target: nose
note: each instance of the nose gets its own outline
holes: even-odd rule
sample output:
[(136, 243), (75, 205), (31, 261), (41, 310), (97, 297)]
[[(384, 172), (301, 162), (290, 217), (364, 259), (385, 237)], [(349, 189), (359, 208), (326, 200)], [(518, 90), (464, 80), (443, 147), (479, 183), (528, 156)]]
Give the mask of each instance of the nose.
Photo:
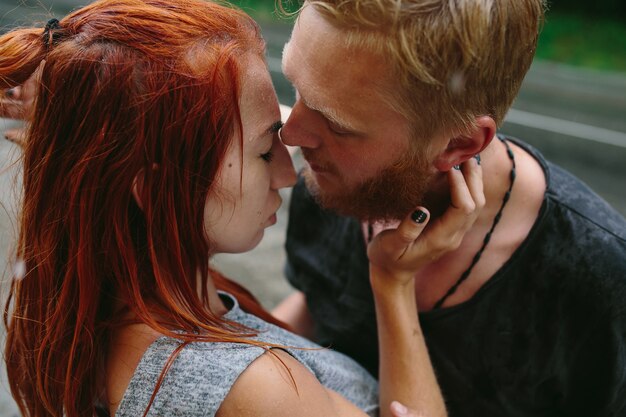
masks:
[(281, 130), (281, 140), (286, 145), (313, 149), (318, 148), (321, 144), (321, 137), (319, 134), (323, 121), (318, 113), (308, 108), (301, 100), (297, 100), (292, 109), (288, 119)]
[(272, 170), (271, 175), (271, 188), (277, 190), (281, 188), (294, 186), (297, 180), (297, 176), (290, 156), (285, 145), (280, 140), (276, 139), (274, 146), (274, 159), (271, 164)]

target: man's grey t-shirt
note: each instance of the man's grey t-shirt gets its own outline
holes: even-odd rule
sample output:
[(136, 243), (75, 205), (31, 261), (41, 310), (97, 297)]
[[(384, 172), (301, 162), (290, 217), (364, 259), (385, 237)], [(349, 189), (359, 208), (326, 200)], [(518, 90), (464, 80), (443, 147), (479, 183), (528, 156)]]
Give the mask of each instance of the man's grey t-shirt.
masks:
[[(147, 416), (187, 417), (214, 416), (239, 375), (257, 358), (267, 351), (263, 348), (243, 343), (219, 343), (193, 342), (182, 349), (164, 378)], [(378, 386), (376, 380), (358, 364), (343, 354), (324, 348), (241, 310), (235, 298), (222, 292), (221, 296), (232, 308), (223, 318), (258, 332), (257, 336), (249, 339), (288, 347), (284, 349), (315, 375), (322, 385), (337, 392), (371, 416), (378, 416)], [(116, 417), (134, 417), (143, 415), (148, 405), (164, 366), (181, 341), (170, 337), (161, 337), (148, 347), (137, 367), (116, 413)]]

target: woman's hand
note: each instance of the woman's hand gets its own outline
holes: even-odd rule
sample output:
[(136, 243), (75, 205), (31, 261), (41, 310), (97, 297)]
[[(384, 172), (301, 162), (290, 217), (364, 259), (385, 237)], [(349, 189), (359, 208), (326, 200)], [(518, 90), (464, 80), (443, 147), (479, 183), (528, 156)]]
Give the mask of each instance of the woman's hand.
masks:
[(467, 232), (472, 226), (485, 202), (483, 190), (482, 171), (476, 160), (472, 158), (463, 164), (462, 170), (452, 169), (447, 174), (450, 187), (451, 205), (442, 216), (433, 221), (427, 229), (426, 226), (429, 222), (429, 211), (423, 207), (419, 207), (402, 221), (396, 229), (385, 230), (375, 237), (369, 245), (367, 251), (370, 262), (370, 268), (376, 273), (370, 274), (373, 288), (393, 286), (404, 286), (412, 281), (417, 271), (427, 264), (436, 260), (446, 253), (458, 248)]
[[(3, 91), (0, 97), (0, 117), (27, 121), (31, 119), (33, 110), (35, 95), (36, 97), (36, 81), (40, 71), (38, 68), (28, 79), (23, 85), (8, 89)], [(25, 129), (21, 128), (6, 130), (3, 135), (8, 140), (23, 146), (25, 138)]]
[(417, 413), (416, 411), (409, 409), (398, 401), (393, 401), (390, 405), (390, 410), (393, 417), (425, 417)]

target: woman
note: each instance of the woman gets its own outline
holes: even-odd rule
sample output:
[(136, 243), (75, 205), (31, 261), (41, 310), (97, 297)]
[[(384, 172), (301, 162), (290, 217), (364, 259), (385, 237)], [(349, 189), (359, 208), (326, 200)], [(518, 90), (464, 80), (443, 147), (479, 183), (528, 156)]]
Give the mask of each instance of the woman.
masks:
[[(246, 291), (209, 268), (210, 257), (217, 252), (244, 252), (259, 243), (265, 227), (273, 224), (280, 199), (277, 189), (293, 184), (295, 176), (289, 157), (277, 134), (281, 124), (276, 97), (263, 59), (264, 45), (255, 23), (239, 11), (196, 0), (100, 0), (58, 21), (52, 19), (44, 29), (19, 29), (0, 37), (0, 89), (21, 85), (39, 67), (34, 111), (25, 144), (23, 205), (17, 254), (27, 273), (14, 279), (5, 318), (8, 329), (5, 357), (12, 391), (24, 416), (92, 416), (97, 412), (120, 416), (152, 415), (167, 416), (358, 416), (378, 414), (377, 383), (358, 365), (343, 355), (321, 348), (283, 329)], [(480, 193), (479, 167), (469, 164), (463, 172), (450, 172), (454, 208), (419, 240), (428, 215), (425, 209), (404, 221), (397, 230), (381, 234), (371, 243), (372, 278), (381, 328), (381, 415), (389, 415), (391, 398), (432, 415), (446, 415), (420, 332), (410, 275), (428, 258), (437, 255), (432, 243), (454, 230), (466, 230), (475, 215), (471, 209)], [(422, 365), (418, 379), (402, 367), (403, 360)]]

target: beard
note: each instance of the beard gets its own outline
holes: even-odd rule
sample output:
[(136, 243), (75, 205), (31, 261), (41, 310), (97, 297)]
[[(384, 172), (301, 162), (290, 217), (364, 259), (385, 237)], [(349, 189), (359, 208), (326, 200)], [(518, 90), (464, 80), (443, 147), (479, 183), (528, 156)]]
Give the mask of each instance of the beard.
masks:
[(304, 169), (303, 174), (307, 188), (319, 205), (325, 209), (331, 210), (341, 215), (354, 217), (361, 221), (369, 222), (402, 220), (418, 206), (421, 205), (437, 174), (429, 170), (429, 165), (423, 156), (415, 151), (410, 151), (390, 166), (384, 168), (374, 176), (352, 187), (339, 187), (342, 191), (336, 192), (322, 189), (316, 180), (309, 166)]

